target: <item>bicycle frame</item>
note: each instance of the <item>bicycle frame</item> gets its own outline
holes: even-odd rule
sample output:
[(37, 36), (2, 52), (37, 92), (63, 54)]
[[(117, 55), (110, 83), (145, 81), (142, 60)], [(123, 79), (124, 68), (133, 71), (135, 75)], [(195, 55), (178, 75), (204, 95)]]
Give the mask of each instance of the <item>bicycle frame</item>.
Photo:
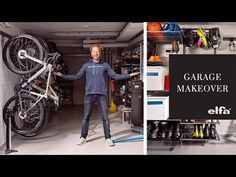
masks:
[[(20, 108), (21, 110), (19, 113), (20, 118), (24, 119), (29, 111), (41, 100), (44, 98), (49, 98), (53, 100), (54, 100), (55, 104), (58, 105), (59, 105), (59, 97), (50, 85), (51, 71), (52, 73), (53, 67), (52, 69), (52, 64), (47, 63), (36, 58), (29, 56), (25, 50), (21, 50), (18, 52), (18, 56), (20, 59), (24, 59), (26, 58), (41, 64), (44, 66), (37, 72), (27, 80), (28, 81), (24, 83), (20, 86), (23, 88), (24, 88), (35, 79), (42, 74), (48, 72), (48, 74), (46, 88), (45, 90), (34, 84), (32, 84), (32, 87), (37, 90), (44, 93), (45, 94), (42, 94), (24, 89), (21, 89), (18, 93), (19, 100), (20, 104)], [(28, 110), (24, 111), (23, 110), (21, 94), (24, 92), (26, 92), (32, 95), (34, 95), (40, 97)], [(51, 94), (50, 92), (49, 94), (49, 90), (53, 93)]]

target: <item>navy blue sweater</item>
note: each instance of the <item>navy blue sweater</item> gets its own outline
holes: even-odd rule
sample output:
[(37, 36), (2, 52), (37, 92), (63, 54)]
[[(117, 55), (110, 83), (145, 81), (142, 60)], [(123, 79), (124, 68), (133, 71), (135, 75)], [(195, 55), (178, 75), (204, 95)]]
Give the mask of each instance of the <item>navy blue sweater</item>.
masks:
[(66, 75), (62, 74), (61, 77), (67, 80), (79, 80), (85, 73), (86, 75), (86, 85), (85, 89), (86, 93), (84, 94), (102, 94), (106, 95), (107, 93), (107, 86), (105, 80), (105, 76), (108, 75), (114, 79), (115, 80), (121, 80), (130, 78), (130, 76), (129, 74), (125, 75), (116, 74), (112, 69), (108, 63), (104, 62), (101, 61), (97, 63), (92, 60), (90, 60), (90, 61), (84, 64), (80, 70), (76, 75)]

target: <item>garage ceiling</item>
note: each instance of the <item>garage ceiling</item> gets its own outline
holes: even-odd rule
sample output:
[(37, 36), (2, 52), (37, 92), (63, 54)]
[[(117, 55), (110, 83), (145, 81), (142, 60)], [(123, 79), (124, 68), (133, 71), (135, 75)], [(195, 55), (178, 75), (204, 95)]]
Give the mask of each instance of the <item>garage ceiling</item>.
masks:
[(108, 47), (125, 47), (129, 46), (138, 34), (142, 33), (143, 29), (143, 23), (111, 22), (10, 22), (7, 24), (17, 27), (23, 31), (27, 33), (35, 33), (43, 37), (48, 40), (56, 43), (58, 47), (81, 47), (86, 48), (92, 43), (98, 42), (102, 44), (105, 48)]

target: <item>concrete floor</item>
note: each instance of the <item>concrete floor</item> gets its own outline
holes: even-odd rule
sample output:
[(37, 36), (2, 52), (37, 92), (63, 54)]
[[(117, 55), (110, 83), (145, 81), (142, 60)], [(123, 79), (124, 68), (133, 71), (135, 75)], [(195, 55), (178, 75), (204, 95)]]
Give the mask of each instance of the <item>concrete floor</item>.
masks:
[[(139, 141), (116, 143), (114, 147), (107, 147), (105, 144), (102, 122), (99, 112), (95, 105), (90, 121), (90, 125), (89, 134), (87, 138), (87, 144), (80, 146), (76, 145), (78, 142), (80, 135), (80, 131), (83, 114), (83, 106), (73, 106), (65, 105), (62, 109), (56, 112), (52, 120), (49, 124), (47, 128), (39, 135), (35, 137), (30, 138), (26, 138), (20, 137), (16, 134), (12, 139), (12, 148), (19, 151), (11, 154), (18, 155), (27, 155), (25, 154), (34, 155), (34, 154), (41, 155), (50, 155), (48, 154), (57, 155), (72, 154), (76, 155), (79, 154), (88, 155), (93, 154), (97, 155), (104, 154), (129, 154), (140, 155), (144, 153), (143, 146), (143, 140)], [(131, 131), (131, 125), (126, 123), (121, 123), (120, 115), (119, 111), (115, 113), (109, 114), (111, 129), (112, 139), (121, 138), (141, 136)], [(4, 152), (5, 146), (2, 146), (0, 153), (3, 154)], [(141, 131), (143, 129), (140, 127), (134, 127)]]

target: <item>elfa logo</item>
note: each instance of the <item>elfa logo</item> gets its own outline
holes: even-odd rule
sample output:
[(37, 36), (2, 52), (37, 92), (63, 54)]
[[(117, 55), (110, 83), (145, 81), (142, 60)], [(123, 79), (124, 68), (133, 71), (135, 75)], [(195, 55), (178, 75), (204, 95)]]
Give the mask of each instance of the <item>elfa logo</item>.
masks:
[(218, 106), (220, 107), (216, 106), (215, 105), (215, 109), (210, 109), (208, 110), (208, 114), (212, 114), (210, 115), (217, 114), (230, 114), (231, 108), (227, 109), (227, 108), (223, 106)]

